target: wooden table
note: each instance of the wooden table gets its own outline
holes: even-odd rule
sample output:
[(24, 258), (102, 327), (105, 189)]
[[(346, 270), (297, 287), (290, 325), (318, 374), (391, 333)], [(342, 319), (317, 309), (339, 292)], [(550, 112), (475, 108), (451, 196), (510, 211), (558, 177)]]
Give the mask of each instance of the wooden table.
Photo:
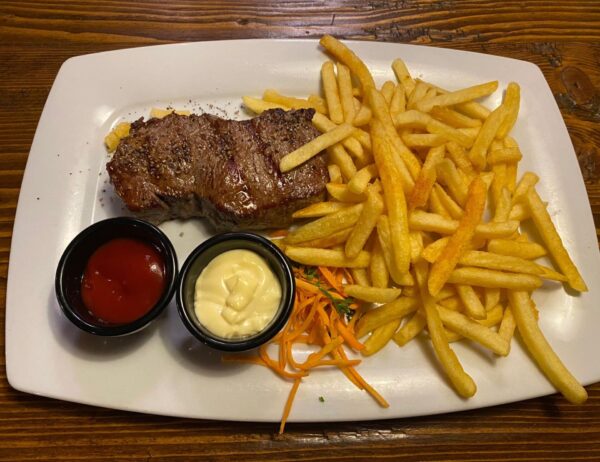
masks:
[[(5, 305), (6, 281), (12, 229), (21, 180), (40, 113), (60, 65), (71, 56), (121, 48), (187, 41), (267, 37), (317, 38), (326, 33), (346, 38), (421, 44), (487, 53), (531, 61), (542, 68), (560, 107), (580, 161), (595, 219), (600, 219), (600, 2), (595, 0), (559, 1), (459, 1), (455, 0), (345, 1), (259, 1), (255, 0), (198, 2), (168, 1), (102, 1), (56, 2), (4, 0), (0, 5), (0, 301)], [(7, 385), (3, 354), (0, 358), (0, 460), (181, 460), (194, 458), (219, 461), (391, 459), (396, 460), (600, 460), (600, 384), (588, 387), (590, 398), (585, 406), (568, 405), (559, 395), (482, 410), (421, 418), (367, 422), (319, 424), (290, 424), (283, 436), (276, 435), (276, 424), (249, 424), (179, 419), (101, 409), (47, 399), (16, 392)], [(0, 313), (0, 351), (4, 351), (4, 309)]]

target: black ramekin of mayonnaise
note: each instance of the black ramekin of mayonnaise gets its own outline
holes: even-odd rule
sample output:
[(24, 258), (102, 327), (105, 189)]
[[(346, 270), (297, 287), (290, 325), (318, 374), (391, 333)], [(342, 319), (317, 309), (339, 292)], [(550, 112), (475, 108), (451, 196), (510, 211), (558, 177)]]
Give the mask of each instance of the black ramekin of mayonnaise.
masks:
[(224, 351), (242, 351), (256, 348), (270, 340), (283, 328), (293, 310), (295, 291), (295, 281), (290, 263), (280, 250), (268, 240), (256, 234), (244, 232), (231, 232), (217, 235), (199, 245), (187, 258), (181, 269), (176, 298), (179, 313), (185, 326), (201, 342), (213, 348)]

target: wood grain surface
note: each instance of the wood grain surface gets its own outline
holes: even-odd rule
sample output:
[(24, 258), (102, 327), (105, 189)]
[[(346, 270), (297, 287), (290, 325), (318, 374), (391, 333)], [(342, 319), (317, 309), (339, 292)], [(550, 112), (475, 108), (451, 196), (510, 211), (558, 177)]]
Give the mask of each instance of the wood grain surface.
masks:
[[(0, 5), (0, 305), (5, 306), (10, 243), (19, 190), (34, 132), (51, 85), (62, 62), (72, 56), (114, 49), (177, 42), (241, 38), (298, 37), (319, 38), (324, 32), (347, 38), (421, 44), (481, 52), (531, 61), (541, 67), (563, 114), (581, 166), (598, 231), (600, 217), (600, 4), (597, 0), (463, 1), (454, 0), (346, 1), (145, 1), (4, 1)], [(600, 461), (600, 384), (588, 387), (590, 397), (586, 406), (570, 406), (562, 397), (554, 396), (475, 411), (420, 418), (366, 422), (321, 424), (290, 424), (286, 433), (278, 437), (275, 424), (249, 424), (168, 418), (101, 409), (33, 396), (11, 390), (6, 378), (4, 353), (0, 357), (0, 460), (93, 460), (205, 460), (209, 461), (320, 460), (364, 460), (439, 461), (443, 460)], [(0, 312), (0, 350), (4, 352), (4, 308)]]

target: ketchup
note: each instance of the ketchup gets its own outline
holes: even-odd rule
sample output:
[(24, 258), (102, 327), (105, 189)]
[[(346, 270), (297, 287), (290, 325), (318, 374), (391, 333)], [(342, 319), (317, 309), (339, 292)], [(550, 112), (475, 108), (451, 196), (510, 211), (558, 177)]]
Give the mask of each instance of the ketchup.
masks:
[(92, 314), (99, 319), (111, 324), (125, 324), (140, 318), (154, 306), (161, 296), (165, 287), (165, 265), (161, 256), (155, 248), (139, 240), (127, 238), (116, 238), (102, 245), (92, 254), (87, 263), (82, 280), (81, 289), (82, 298), (85, 305)]

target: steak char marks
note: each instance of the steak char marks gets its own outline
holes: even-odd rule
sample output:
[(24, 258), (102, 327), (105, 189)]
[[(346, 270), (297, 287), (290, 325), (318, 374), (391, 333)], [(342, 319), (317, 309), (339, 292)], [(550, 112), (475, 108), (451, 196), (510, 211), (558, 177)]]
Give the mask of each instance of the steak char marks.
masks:
[(107, 170), (117, 193), (131, 211), (155, 223), (176, 218), (207, 217), (217, 230), (256, 229), (289, 226), (294, 211), (324, 198), (328, 175), (324, 153), (320, 154), (297, 168), (284, 174), (278, 169), (279, 162), (283, 156), (314, 139), (319, 133), (310, 122), (315, 112), (311, 109), (287, 111), (276, 109), (268, 111), (253, 119), (244, 121), (227, 120), (207, 114), (184, 116), (171, 114), (162, 119), (138, 120), (132, 124), (129, 136), (121, 141), (113, 157), (107, 164)]

